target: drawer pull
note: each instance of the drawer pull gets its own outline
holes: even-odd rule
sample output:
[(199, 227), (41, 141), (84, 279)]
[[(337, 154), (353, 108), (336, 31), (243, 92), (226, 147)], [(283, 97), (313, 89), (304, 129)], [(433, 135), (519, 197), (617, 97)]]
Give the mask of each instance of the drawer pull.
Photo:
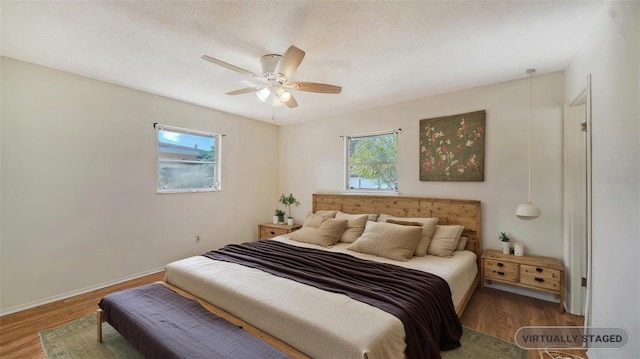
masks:
[(502, 267), (505, 265), (502, 263), (498, 262), (497, 265), (498, 267)]
[(497, 274), (502, 276), (506, 273), (500, 271), (498, 271)]
[(536, 268), (536, 272), (540, 273), (544, 271), (543, 270), (542, 268)]
[(544, 281), (544, 279), (535, 277), (534, 279), (536, 282), (543, 283)]
[(271, 236), (272, 235), (275, 235), (275, 232), (274, 231), (270, 231)]

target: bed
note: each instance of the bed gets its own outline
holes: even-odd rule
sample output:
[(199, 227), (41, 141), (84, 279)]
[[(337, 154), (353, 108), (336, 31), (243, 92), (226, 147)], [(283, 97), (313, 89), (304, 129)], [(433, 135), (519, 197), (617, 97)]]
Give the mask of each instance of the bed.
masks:
[[(195, 256), (168, 264), (165, 269), (165, 280), (168, 284), (211, 304), (256, 327), (308, 356), (315, 358), (404, 358), (409, 342), (404, 322), (389, 312), (343, 294), (302, 283), (249, 266), (204, 256)], [(461, 235), (467, 243), (450, 257), (429, 255), (411, 258), (403, 262), (366, 253), (355, 252), (346, 248), (353, 244), (339, 242), (327, 248), (294, 240), (287, 235), (271, 239), (273, 247), (277, 243), (300, 250), (307, 249), (329, 253), (336, 257), (346, 254), (359, 260), (371, 261), (431, 273), (444, 280), (450, 289), (451, 305), (453, 316), (462, 314), (479, 281), (479, 262), (481, 247), (481, 205), (479, 201), (414, 197), (327, 194), (313, 194), (312, 212), (337, 211), (343, 215), (367, 214), (375, 217), (382, 214), (399, 218), (438, 218), (438, 226), (465, 226)], [(367, 221), (366, 226), (377, 226)]]

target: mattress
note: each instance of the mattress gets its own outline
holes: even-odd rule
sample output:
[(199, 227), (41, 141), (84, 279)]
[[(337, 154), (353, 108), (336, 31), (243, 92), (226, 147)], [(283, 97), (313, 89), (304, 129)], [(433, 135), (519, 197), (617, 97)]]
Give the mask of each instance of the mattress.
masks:
[[(195, 256), (168, 264), (165, 269), (165, 281), (190, 293), (246, 321), (314, 358), (404, 358), (404, 328), (401, 321), (393, 315), (341, 294), (327, 292), (317, 288), (275, 276), (259, 270), (236, 264), (214, 260), (201, 256)], [(348, 244), (340, 243), (326, 250), (345, 253), (364, 259), (372, 260), (430, 272), (444, 278), (451, 288), (453, 303), (457, 306), (472, 283), (477, 273), (475, 253), (460, 250), (451, 258), (442, 258), (433, 256), (415, 257), (404, 263), (346, 250)], [(285, 235), (272, 239), (289, 244), (318, 249), (322, 247), (292, 241)]]

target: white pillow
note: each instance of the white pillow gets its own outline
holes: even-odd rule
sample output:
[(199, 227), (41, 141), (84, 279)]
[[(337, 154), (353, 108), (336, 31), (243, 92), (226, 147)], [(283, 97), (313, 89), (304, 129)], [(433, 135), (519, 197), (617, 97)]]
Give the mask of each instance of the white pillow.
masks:
[(444, 257), (449, 257), (453, 256), (453, 252), (455, 251), (460, 240), (461, 235), (464, 229), (464, 226), (456, 225), (437, 225), (431, 241), (429, 245), (427, 253), (433, 255)]
[(365, 229), (361, 236), (346, 248), (354, 251), (383, 257), (400, 261), (406, 261), (411, 258), (421, 237), (422, 231), (422, 227), (399, 225), (395, 224), (367, 221)]
[(414, 253), (414, 256), (425, 256), (435, 231), (436, 226), (438, 218), (407, 217), (398, 217), (392, 216), (385, 214), (380, 214), (378, 217), (377, 222), (386, 222), (390, 219), (399, 221), (412, 222), (418, 222), (422, 224), (422, 234), (421, 239)]

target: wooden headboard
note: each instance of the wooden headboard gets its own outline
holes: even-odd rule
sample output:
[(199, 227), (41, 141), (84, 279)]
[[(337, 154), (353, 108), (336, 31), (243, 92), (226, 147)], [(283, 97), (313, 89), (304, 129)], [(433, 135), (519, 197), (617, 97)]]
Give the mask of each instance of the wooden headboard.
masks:
[(482, 254), (481, 217), (481, 202), (476, 200), (465, 200), (401, 196), (365, 195), (320, 194), (313, 194), (312, 211), (325, 210), (339, 210), (345, 213), (354, 214), (368, 213), (373, 214), (387, 214), (400, 217), (431, 217), (439, 219), (438, 224), (445, 225), (462, 225), (466, 228), (462, 234), (468, 238), (466, 248), (476, 253), (478, 261)]

